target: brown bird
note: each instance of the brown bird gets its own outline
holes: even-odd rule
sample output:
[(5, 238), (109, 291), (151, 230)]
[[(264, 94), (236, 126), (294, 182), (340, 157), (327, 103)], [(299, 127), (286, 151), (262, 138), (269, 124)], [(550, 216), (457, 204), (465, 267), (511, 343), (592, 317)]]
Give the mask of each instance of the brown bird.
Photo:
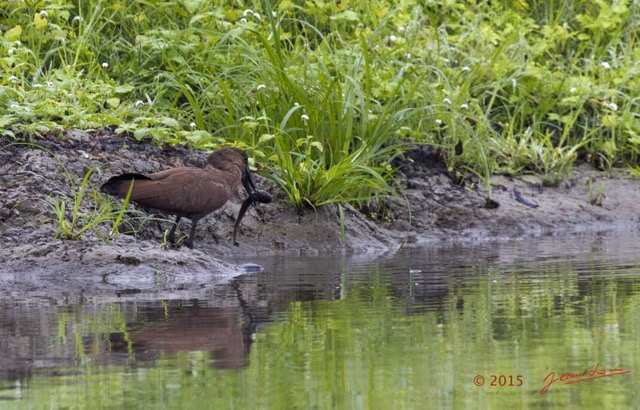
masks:
[(111, 195), (125, 198), (132, 183), (130, 200), (140, 205), (168, 214), (176, 215), (176, 220), (169, 234), (169, 241), (174, 244), (176, 227), (182, 216), (192, 221), (190, 234), (185, 244), (192, 249), (197, 224), (200, 219), (224, 206), (241, 182), (251, 198), (256, 188), (251, 175), (246, 154), (242, 150), (232, 147), (225, 147), (212, 152), (207, 159), (210, 168), (183, 167), (170, 169), (151, 174), (128, 173), (113, 177), (100, 187), (102, 191)]

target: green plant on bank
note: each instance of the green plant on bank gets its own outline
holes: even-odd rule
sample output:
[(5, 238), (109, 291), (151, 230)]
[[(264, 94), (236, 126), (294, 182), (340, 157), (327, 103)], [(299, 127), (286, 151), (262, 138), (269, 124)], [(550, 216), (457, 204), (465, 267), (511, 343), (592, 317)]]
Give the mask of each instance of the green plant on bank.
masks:
[[(401, 109), (392, 102), (382, 106), (373, 99), (368, 85), (370, 68), (368, 58), (368, 44), (364, 41), (349, 55), (338, 61), (320, 50), (309, 59), (300, 57), (292, 63), (284, 60), (285, 51), (281, 46), (271, 47), (263, 36), (267, 58), (255, 58), (261, 66), (257, 71), (263, 74), (262, 81), (271, 85), (258, 90), (256, 120), (250, 132), (260, 136), (254, 144), (254, 153), (261, 156), (271, 148), (275, 152), (266, 158), (278, 164), (279, 172), (264, 174), (279, 184), (295, 206), (317, 206), (343, 202), (362, 203), (377, 197), (395, 193), (388, 181), (393, 171), (389, 163), (402, 149), (400, 142), (392, 138), (412, 113), (412, 109)], [(304, 66), (305, 76), (289, 76), (285, 72)], [(327, 44), (328, 40), (319, 34), (321, 44)], [(273, 122), (274, 117), (283, 119), (279, 124)], [(339, 77), (332, 71), (345, 73)]]
[[(49, 219), (56, 223), (57, 230), (54, 239), (80, 240), (87, 231), (93, 231), (102, 240), (107, 243), (118, 233), (118, 229), (123, 221), (123, 216), (128, 212), (125, 208), (128, 204), (131, 191), (131, 186), (121, 208), (114, 208), (113, 202), (104, 199), (88, 181), (95, 170), (92, 168), (87, 171), (79, 185), (76, 183), (65, 169), (71, 188), (71, 197), (64, 193), (56, 193), (55, 196), (43, 199), (53, 212), (53, 216)], [(104, 235), (98, 227), (104, 225), (111, 225), (108, 235)], [(88, 199), (91, 203), (91, 210), (87, 213), (81, 208)]]
[(288, 194), (288, 201), (299, 206), (352, 202), (356, 204), (394, 194), (391, 160), (411, 142), (428, 143), (440, 147), (451, 170), (467, 169), (477, 176), (491, 197), (490, 176), (495, 173), (540, 173), (552, 185), (570, 173), (580, 150), (604, 169), (625, 165), (637, 169), (640, 152), (639, 100), (635, 96), (640, 83), (639, 8), (626, 1), (547, 2), (530, 0), (481, 3), (456, 0), (442, 3), (401, 0), (361, 2), (243, 2), (170, 0), (163, 2), (87, 0), (16, 0), (0, 10), (0, 134), (8, 138), (62, 132), (69, 128), (97, 129), (115, 125), (116, 132), (170, 144), (189, 144), (209, 150), (230, 142), (247, 149), (255, 159), (268, 165), (266, 173)]
[(591, 205), (602, 206), (606, 196), (604, 193), (604, 188), (605, 184), (603, 180), (599, 183), (597, 191), (594, 188), (593, 179), (589, 178), (588, 183), (588, 190), (589, 202)]
[[(58, 191), (53, 191), (51, 195), (45, 198), (35, 198), (48, 205), (52, 215), (46, 218), (56, 224), (56, 232), (53, 239), (62, 239), (77, 240), (81, 239), (83, 234), (92, 231), (102, 240), (107, 243), (119, 233), (119, 228), (125, 223), (130, 223), (124, 220), (125, 215), (133, 214), (138, 211), (130, 211), (126, 209), (129, 202), (131, 186), (122, 205), (117, 207), (112, 199), (103, 197), (89, 181), (95, 169), (90, 167), (79, 184), (58, 157), (46, 148), (30, 143), (12, 143), (0, 147), (1, 150), (18, 145), (23, 145), (43, 150), (53, 157), (63, 170), (70, 188), (70, 193)], [(111, 227), (106, 235), (98, 228), (106, 225)], [(89, 202), (89, 211), (85, 211), (87, 202)]]

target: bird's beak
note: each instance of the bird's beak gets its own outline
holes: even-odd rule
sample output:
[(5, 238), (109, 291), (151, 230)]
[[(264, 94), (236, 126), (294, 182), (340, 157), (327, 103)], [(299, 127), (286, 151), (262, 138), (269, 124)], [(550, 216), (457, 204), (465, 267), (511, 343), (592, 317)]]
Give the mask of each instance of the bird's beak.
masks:
[(247, 163), (246, 165), (243, 172), (242, 179), (242, 183), (246, 190), (250, 196), (256, 189), (255, 183), (253, 179)]

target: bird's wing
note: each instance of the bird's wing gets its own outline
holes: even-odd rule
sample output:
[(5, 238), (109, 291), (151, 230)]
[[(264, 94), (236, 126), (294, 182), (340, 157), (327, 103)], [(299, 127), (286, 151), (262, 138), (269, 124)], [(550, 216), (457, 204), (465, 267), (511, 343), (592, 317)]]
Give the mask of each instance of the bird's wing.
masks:
[[(145, 206), (180, 215), (201, 214), (207, 214), (221, 207), (231, 197), (231, 188), (219, 172), (213, 172), (216, 170), (205, 170), (197, 168), (188, 168), (176, 168), (148, 175), (148, 179), (141, 179), (135, 180), (131, 195), (131, 200)], [(119, 195), (125, 197), (129, 187), (128, 184), (121, 184)]]

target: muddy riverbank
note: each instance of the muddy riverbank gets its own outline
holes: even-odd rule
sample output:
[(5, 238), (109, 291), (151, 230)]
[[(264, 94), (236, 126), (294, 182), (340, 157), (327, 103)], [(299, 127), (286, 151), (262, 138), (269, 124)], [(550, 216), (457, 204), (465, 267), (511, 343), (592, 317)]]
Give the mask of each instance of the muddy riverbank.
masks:
[[(168, 224), (147, 223), (134, 235), (119, 235), (108, 244), (98, 239), (95, 232), (89, 231), (79, 241), (53, 240), (57, 226), (51, 219), (53, 211), (45, 199), (58, 195), (72, 206), (71, 178), (78, 185), (89, 169), (96, 169), (89, 181), (96, 187), (113, 175), (125, 172), (148, 173), (179, 166), (204, 166), (206, 153), (181, 147), (158, 147), (105, 131), (88, 133), (73, 131), (61, 138), (49, 137), (31, 141), (39, 147), (15, 144), (2, 139), (0, 154), (0, 280), (3, 289), (31, 289), (35, 292), (56, 290), (61, 296), (70, 288), (81, 288), (89, 292), (134, 290), (164, 293), (172, 289), (193, 290), (218, 280), (223, 281), (241, 272), (235, 267), (219, 260), (245, 254), (249, 263), (252, 255), (276, 254), (369, 253), (391, 252), (403, 245), (427, 246), (441, 241), (476, 241), (522, 239), (542, 235), (577, 235), (591, 232), (636, 230), (640, 222), (637, 211), (640, 195), (638, 179), (624, 173), (595, 171), (586, 164), (577, 166), (571, 177), (556, 187), (544, 187), (541, 178), (534, 176), (509, 177), (497, 176), (492, 179), (493, 199), (500, 205), (492, 210), (485, 207), (486, 192), (469, 181), (464, 188), (454, 184), (439, 160), (427, 147), (416, 147), (399, 160), (398, 180), (405, 193), (408, 204), (394, 201), (383, 220), (376, 222), (348, 207), (346, 214), (346, 242), (342, 242), (337, 208), (331, 206), (300, 213), (282, 201), (285, 197), (272, 182), (258, 176), (257, 185), (274, 195), (275, 202), (250, 209), (242, 223), (238, 236), (239, 247), (232, 246), (233, 224), (243, 198), (241, 190), (225, 207), (199, 222), (195, 248), (164, 249), (162, 229), (168, 229)], [(83, 203), (82, 212), (91, 212), (91, 199)], [(189, 223), (182, 225), (182, 232), (188, 232)], [(519, 202), (516, 197), (514, 187), (522, 195)]]

